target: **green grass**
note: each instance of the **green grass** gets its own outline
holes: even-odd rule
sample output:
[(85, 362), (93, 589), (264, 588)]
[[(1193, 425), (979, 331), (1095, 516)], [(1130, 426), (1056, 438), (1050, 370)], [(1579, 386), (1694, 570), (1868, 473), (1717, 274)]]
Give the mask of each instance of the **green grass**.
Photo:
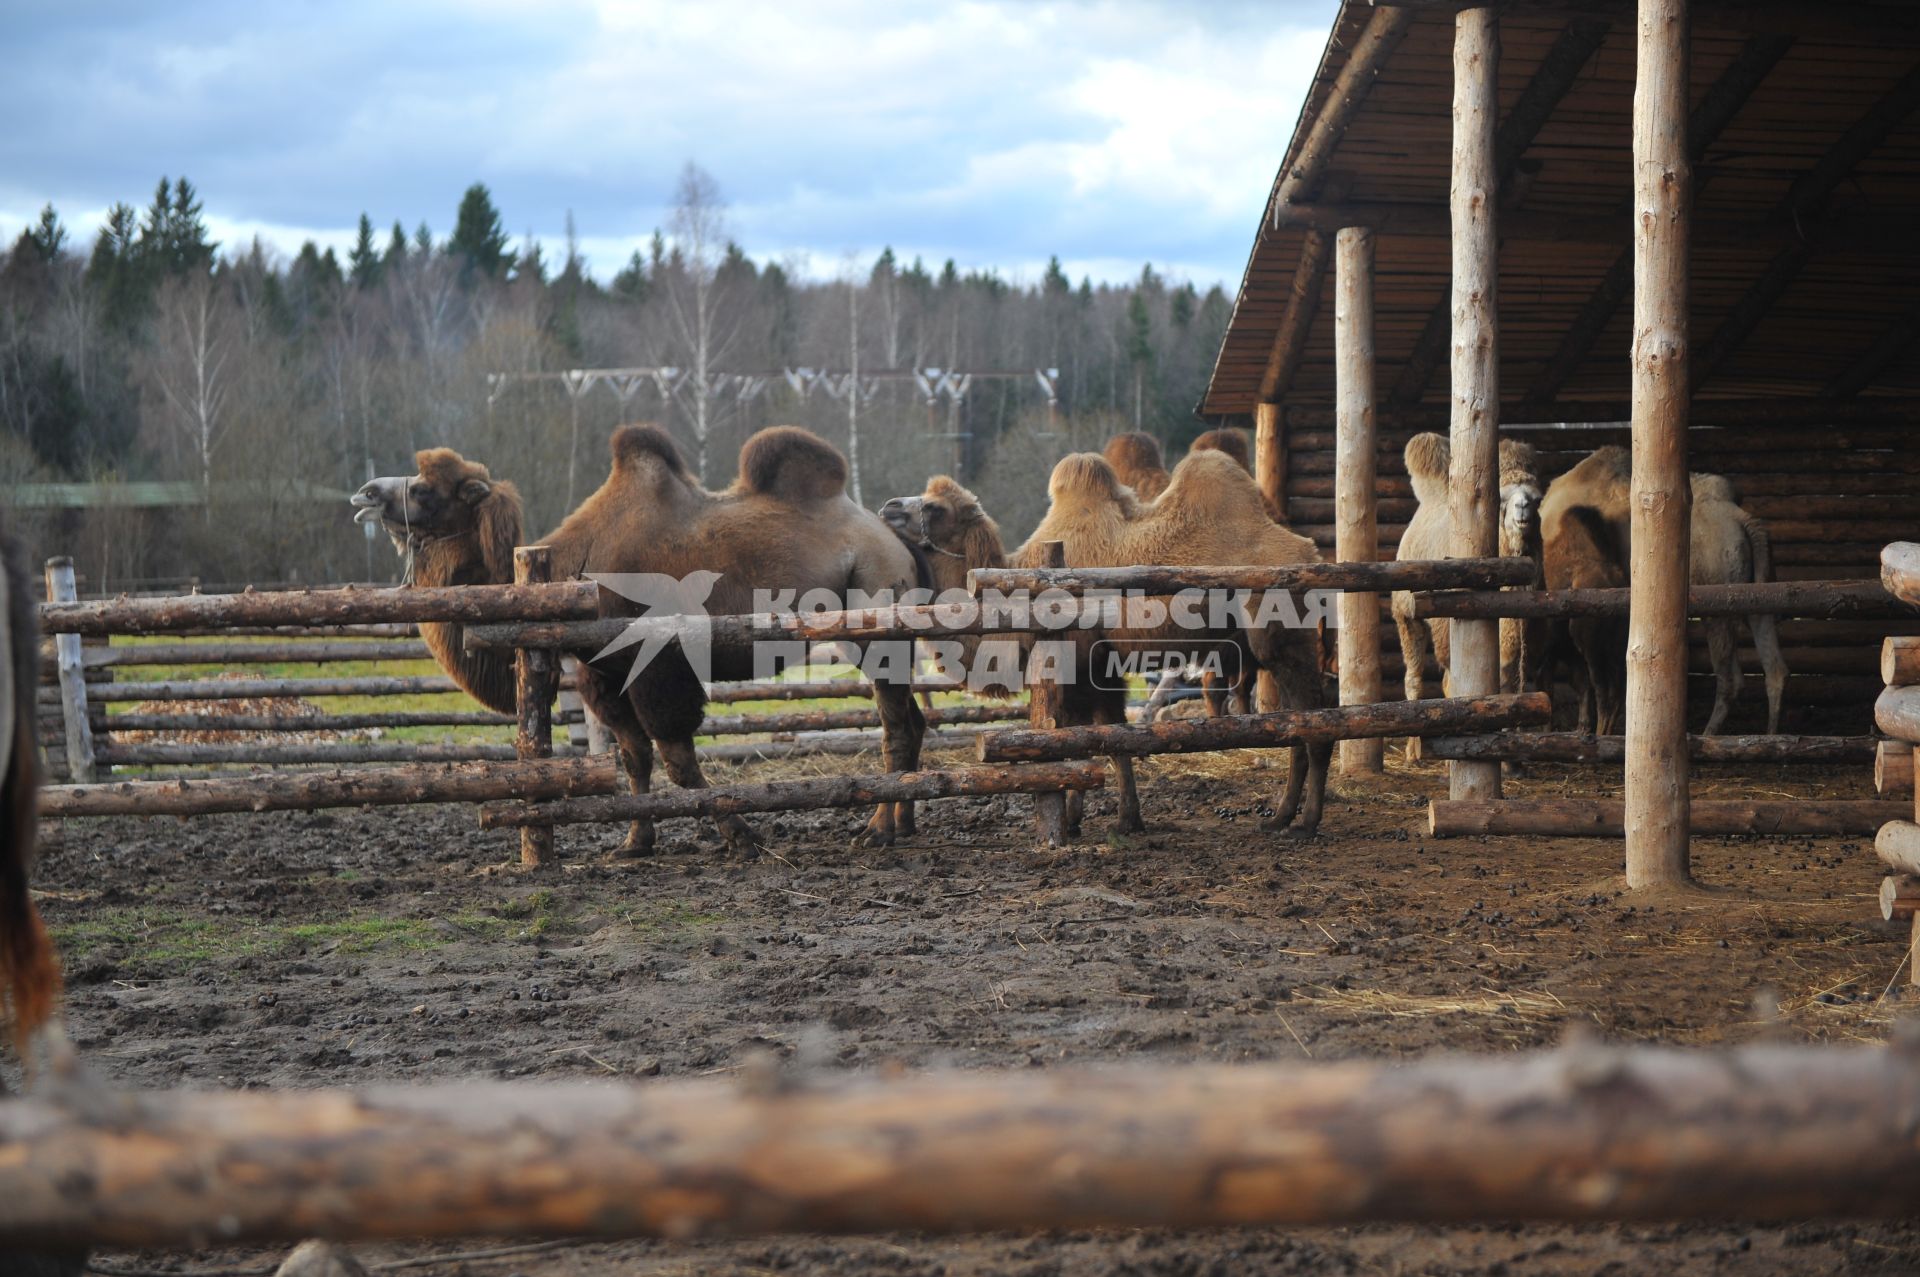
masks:
[(424, 920), (374, 916), (313, 923), (286, 924), (232, 917), (207, 918), (154, 904), (105, 909), (78, 921), (52, 926), (53, 937), (69, 964), (105, 950), (122, 949), (121, 968), (133, 974), (173, 964), (189, 965), (254, 956), (288, 956), (323, 947), (357, 955), (382, 950), (421, 950), (447, 943), (447, 938)]

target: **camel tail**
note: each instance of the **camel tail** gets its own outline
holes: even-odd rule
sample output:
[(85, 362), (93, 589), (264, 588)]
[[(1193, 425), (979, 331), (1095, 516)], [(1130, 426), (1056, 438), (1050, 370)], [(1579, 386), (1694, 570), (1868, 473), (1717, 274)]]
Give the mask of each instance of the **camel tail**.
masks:
[(1741, 522), (1751, 552), (1753, 565), (1753, 582), (1758, 583), (1774, 580), (1771, 558), (1770, 535), (1762, 521), (1743, 511)]

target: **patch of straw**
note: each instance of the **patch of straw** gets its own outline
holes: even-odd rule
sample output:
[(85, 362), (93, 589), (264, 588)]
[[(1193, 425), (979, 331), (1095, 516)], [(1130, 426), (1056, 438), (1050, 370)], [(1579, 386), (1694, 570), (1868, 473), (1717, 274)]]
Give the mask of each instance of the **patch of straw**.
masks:
[(1411, 1018), (1451, 1014), (1516, 1016), (1522, 1019), (1560, 1018), (1567, 1012), (1564, 1004), (1548, 993), (1481, 991), (1477, 993), (1427, 996), (1400, 993), (1381, 989), (1338, 989), (1316, 986), (1311, 993), (1298, 992), (1295, 999), (1332, 1009), (1387, 1016), (1393, 1018)]

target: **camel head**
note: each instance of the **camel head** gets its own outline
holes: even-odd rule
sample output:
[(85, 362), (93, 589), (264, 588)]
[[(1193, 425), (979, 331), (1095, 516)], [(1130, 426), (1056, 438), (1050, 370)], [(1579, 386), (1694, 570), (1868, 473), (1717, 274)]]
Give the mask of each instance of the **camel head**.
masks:
[(1004, 547), (997, 523), (986, 513), (975, 495), (947, 475), (936, 475), (920, 496), (890, 498), (880, 509), (880, 516), (900, 538), (929, 552), (930, 565), (937, 585), (942, 589), (965, 586), (965, 571), (973, 567), (1005, 567)]
[(1499, 443), (1500, 520), (1502, 531), (1513, 545), (1525, 545), (1537, 531), (1540, 507), (1543, 497), (1543, 489), (1538, 477), (1537, 453), (1533, 446), (1524, 442), (1508, 439)]
[(492, 479), (485, 465), (466, 460), (449, 448), (435, 448), (417, 452), (418, 474), (371, 479), (350, 499), (360, 523), (379, 523), (393, 540), (397, 551), (403, 555), (434, 549), (433, 557), (467, 569), (423, 584), (469, 583), (475, 580), (505, 582), (513, 580), (512, 550), (521, 533), (521, 501), (513, 484)]
[(1153, 501), (1163, 492), (1170, 478), (1159, 442), (1151, 435), (1138, 430), (1114, 436), (1107, 444), (1102, 455), (1122, 483), (1132, 488), (1142, 501)]

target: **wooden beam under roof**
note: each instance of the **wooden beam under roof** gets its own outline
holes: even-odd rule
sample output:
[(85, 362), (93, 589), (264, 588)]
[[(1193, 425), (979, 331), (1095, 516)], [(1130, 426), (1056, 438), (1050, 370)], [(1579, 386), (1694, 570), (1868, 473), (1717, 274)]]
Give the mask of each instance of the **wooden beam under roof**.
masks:
[[(1495, 174), (1503, 195), (1524, 154), (1599, 47), (1610, 28), (1607, 22), (1582, 19), (1571, 23), (1558, 35), (1499, 128), (1495, 141)], [(1423, 395), (1448, 344), (1451, 329), (1449, 297), (1443, 296), (1434, 306), (1389, 398), (1399, 404), (1417, 402)], [(1497, 220), (1499, 230), (1504, 228), (1508, 209), (1503, 207)]]
[(1821, 392), (1825, 397), (1853, 397), (1869, 387), (1906, 354), (1920, 338), (1920, 301), (1918, 301), (1888, 329), (1842, 373), (1827, 385)]
[[(1775, 222), (1817, 213), (1845, 178), (1920, 106), (1920, 65), (1914, 66), (1828, 150), (1815, 165), (1795, 181), (1774, 214)], [(1694, 387), (1703, 387), (1722, 369), (1778, 302), (1814, 254), (1818, 241), (1812, 238), (1785, 246), (1750, 286), (1699, 350), (1692, 369)]]
[[(1875, 207), (1867, 211), (1845, 210), (1812, 217), (1774, 215), (1762, 220), (1721, 217), (1694, 219), (1695, 233), (1701, 243), (1716, 245), (1786, 245), (1840, 240), (1851, 246), (1894, 254), (1920, 250), (1920, 209), (1889, 210)], [(1278, 205), (1274, 219), (1281, 224), (1333, 233), (1350, 226), (1370, 229), (1384, 237), (1444, 238), (1450, 234), (1449, 212), (1444, 204), (1400, 201), (1349, 201)], [(1622, 244), (1631, 241), (1632, 221), (1616, 213), (1583, 216), (1516, 210), (1501, 213), (1500, 236), (1503, 241)]]
[[(1536, 413), (1555, 399), (1593, 349), (1631, 289), (1633, 260), (1630, 246), (1620, 254), (1583, 305), (1545, 369), (1523, 398), (1522, 411)], [(1689, 156), (1696, 165), (1793, 44), (1788, 36), (1770, 35), (1751, 38), (1709, 89), (1689, 118), (1688, 141)], [(1631, 199), (1620, 204), (1617, 213), (1624, 226), (1631, 214)], [(1700, 174), (1693, 185), (1696, 200), (1711, 175)]]

